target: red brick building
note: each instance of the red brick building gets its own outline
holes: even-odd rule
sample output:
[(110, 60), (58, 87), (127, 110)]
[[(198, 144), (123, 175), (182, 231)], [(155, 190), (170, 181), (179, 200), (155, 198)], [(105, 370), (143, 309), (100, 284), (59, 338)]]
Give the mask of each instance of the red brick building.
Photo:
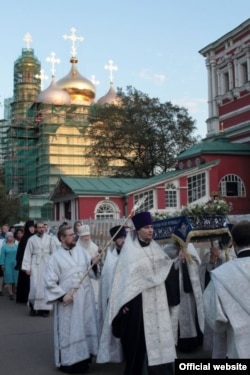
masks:
[(199, 51), (202, 56), (204, 56), (206, 64), (208, 77), (208, 109), (207, 130), (207, 137), (213, 137), (222, 131), (232, 141), (243, 143), (250, 142), (250, 129), (249, 125), (250, 119), (250, 18), (237, 27)]
[(51, 195), (51, 199), (54, 203), (55, 211), (55, 220), (61, 220), (65, 218), (70, 220), (83, 219), (118, 219), (128, 215), (134, 204), (139, 199), (146, 194), (147, 198), (140, 210), (176, 212), (180, 210), (187, 205), (207, 202), (215, 191), (233, 204), (232, 214), (250, 214), (250, 200), (249, 196), (250, 182), (249, 164), (250, 158), (250, 18), (243, 23), (214, 42), (199, 51), (205, 58), (208, 76), (208, 106), (207, 137), (201, 142), (179, 155), (176, 170), (147, 179), (77, 178), (61, 178)]

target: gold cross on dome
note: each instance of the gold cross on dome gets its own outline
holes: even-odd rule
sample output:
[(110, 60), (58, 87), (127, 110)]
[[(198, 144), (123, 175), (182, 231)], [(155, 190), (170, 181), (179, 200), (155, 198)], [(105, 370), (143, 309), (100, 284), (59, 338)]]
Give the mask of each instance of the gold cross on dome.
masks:
[(26, 48), (29, 49), (30, 49), (30, 44), (32, 41), (32, 37), (30, 33), (26, 33), (23, 40), (26, 42)]
[(51, 62), (52, 66), (51, 70), (52, 74), (52, 77), (56, 76), (55, 75), (55, 63), (60, 63), (60, 59), (55, 57), (55, 52), (51, 52), (51, 57), (47, 57), (46, 60), (46, 61)]
[(44, 74), (44, 70), (42, 68), (40, 71), (40, 74), (36, 74), (35, 77), (36, 78), (41, 80), (41, 90), (43, 90), (43, 87), (44, 81), (48, 79), (48, 76)]
[(76, 43), (77, 41), (81, 41), (81, 43), (84, 39), (81, 35), (80, 37), (76, 36), (76, 29), (72, 27), (70, 31), (71, 31), (71, 35), (63, 35), (63, 37), (65, 40), (70, 39), (72, 42), (72, 46), (71, 51), (72, 57), (76, 57), (77, 52), (76, 51)]
[(105, 69), (110, 71), (110, 77), (109, 75), (110, 81), (111, 85), (113, 82), (113, 71), (117, 71), (118, 69), (118, 67), (114, 65), (113, 61), (111, 60), (110, 60), (107, 62), (109, 63), (104, 66)]
[(100, 83), (101, 82), (97, 80), (95, 76), (96, 75), (92, 75), (91, 78), (91, 82), (95, 85), (99, 85)]

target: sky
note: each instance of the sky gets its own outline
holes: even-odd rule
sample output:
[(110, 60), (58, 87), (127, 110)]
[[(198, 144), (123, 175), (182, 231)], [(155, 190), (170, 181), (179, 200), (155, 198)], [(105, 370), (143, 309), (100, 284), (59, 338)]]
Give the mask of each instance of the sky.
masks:
[(60, 63), (54, 63), (56, 81), (69, 74), (71, 66), (70, 62), (72, 41), (62, 37), (66, 35), (71, 36), (71, 29), (76, 28), (76, 37), (82, 37), (83, 41), (77, 40), (75, 45), (78, 59), (78, 72), (90, 80), (93, 75), (98, 83), (96, 87), (96, 100), (106, 94), (110, 86), (110, 70), (105, 69), (111, 59), (115, 67), (112, 71), (114, 86), (126, 92), (127, 86), (131, 86), (152, 98), (159, 98), (160, 102), (169, 102), (187, 108), (190, 116), (195, 120), (197, 129), (193, 135), (206, 137), (206, 120), (208, 116), (207, 96), (208, 98), (207, 71), (204, 57), (198, 52), (203, 48), (238, 26), (249, 18), (250, 10), (250, 0), (240, 0), (236, 2), (225, 0), (132, 0), (121, 1), (115, 0), (106, 1), (102, 0), (53, 0), (49, 2), (39, 2), (35, 0), (8, 0), (2, 5), (0, 15), (1, 54), (0, 67), (0, 119), (3, 118), (4, 99), (13, 96), (13, 69), (15, 60), (21, 56), (22, 48), (26, 48), (25, 36), (28, 32), (32, 38), (30, 46), (41, 63), (41, 67), (48, 79), (43, 82), (43, 89), (47, 88), (51, 82), (52, 64), (46, 60), (53, 52)]

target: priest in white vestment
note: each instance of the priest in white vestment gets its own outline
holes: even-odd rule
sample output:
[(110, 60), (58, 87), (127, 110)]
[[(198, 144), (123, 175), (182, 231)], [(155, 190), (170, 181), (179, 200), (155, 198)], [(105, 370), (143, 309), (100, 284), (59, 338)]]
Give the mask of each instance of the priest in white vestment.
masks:
[(210, 272), (210, 281), (203, 295), (204, 300), (205, 316), (208, 323), (213, 330), (226, 335), (226, 350), (223, 357), (234, 358), (242, 358), (240, 359), (250, 358), (250, 261), (250, 221), (241, 221), (233, 226), (231, 234), (232, 234), (234, 249), (237, 257), (228, 261)]
[(28, 239), (25, 249), (21, 269), (28, 275), (30, 275), (30, 287), (28, 299), (30, 308), (30, 316), (40, 315), (46, 318), (49, 314), (49, 311), (52, 310), (52, 306), (47, 305), (45, 299), (44, 274), (46, 265), (48, 261), (51, 254), (58, 248), (59, 244), (58, 240), (45, 232), (44, 222), (36, 222), (36, 233)]
[(112, 325), (114, 335), (121, 338), (126, 366), (124, 373), (142, 375), (144, 364), (146, 364), (148, 374), (162, 374), (166, 375), (173, 374), (173, 363), (176, 357), (175, 343), (169, 309), (169, 303), (166, 283), (174, 262), (164, 253), (162, 249), (153, 239), (153, 221), (149, 212), (142, 212), (131, 218), (136, 230), (127, 235), (125, 242), (117, 263), (109, 301), (109, 321)]
[(110, 228), (110, 234), (113, 240), (114, 246), (108, 248), (104, 263), (102, 270), (99, 287), (98, 306), (98, 316), (99, 338), (99, 346), (97, 358), (97, 363), (116, 362), (122, 362), (123, 357), (120, 339), (113, 336), (112, 331), (112, 327), (109, 322), (108, 313), (108, 304), (116, 265), (126, 237), (126, 229), (120, 225)]
[(55, 355), (55, 362), (60, 371), (67, 373), (85, 373), (88, 369), (91, 357), (97, 355), (98, 343), (97, 315), (96, 311), (94, 293), (90, 278), (95, 278), (96, 265), (99, 261), (99, 257), (92, 258), (78, 246), (75, 246), (76, 242), (75, 234), (71, 226), (64, 226), (59, 229), (58, 236), (61, 242), (61, 246), (50, 258), (46, 268), (45, 279), (45, 284), (48, 304), (54, 304), (54, 333)]

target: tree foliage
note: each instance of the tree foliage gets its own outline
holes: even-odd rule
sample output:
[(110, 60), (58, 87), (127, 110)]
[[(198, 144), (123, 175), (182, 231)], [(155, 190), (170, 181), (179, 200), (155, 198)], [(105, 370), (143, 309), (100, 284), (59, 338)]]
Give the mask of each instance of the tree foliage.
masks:
[(147, 95), (131, 87), (127, 87), (127, 94), (119, 89), (117, 95), (119, 99), (120, 105), (116, 105), (94, 106), (90, 114), (89, 119), (90, 125), (88, 129), (88, 136), (91, 140), (91, 145), (88, 152), (88, 157), (94, 158), (96, 171), (103, 172), (110, 176), (126, 176), (142, 178), (146, 178), (156, 174), (165, 172), (175, 167), (176, 156), (181, 152), (193, 145), (197, 140), (192, 134), (196, 128), (195, 122), (188, 114), (187, 109), (172, 104), (171, 102), (161, 103), (158, 98), (151, 98)]
[(7, 223), (11, 225), (12, 225), (20, 221), (19, 211), (20, 209), (20, 203), (19, 198), (15, 196), (11, 196), (7, 194), (6, 193), (4, 185), (0, 182), (0, 225), (3, 225)]

